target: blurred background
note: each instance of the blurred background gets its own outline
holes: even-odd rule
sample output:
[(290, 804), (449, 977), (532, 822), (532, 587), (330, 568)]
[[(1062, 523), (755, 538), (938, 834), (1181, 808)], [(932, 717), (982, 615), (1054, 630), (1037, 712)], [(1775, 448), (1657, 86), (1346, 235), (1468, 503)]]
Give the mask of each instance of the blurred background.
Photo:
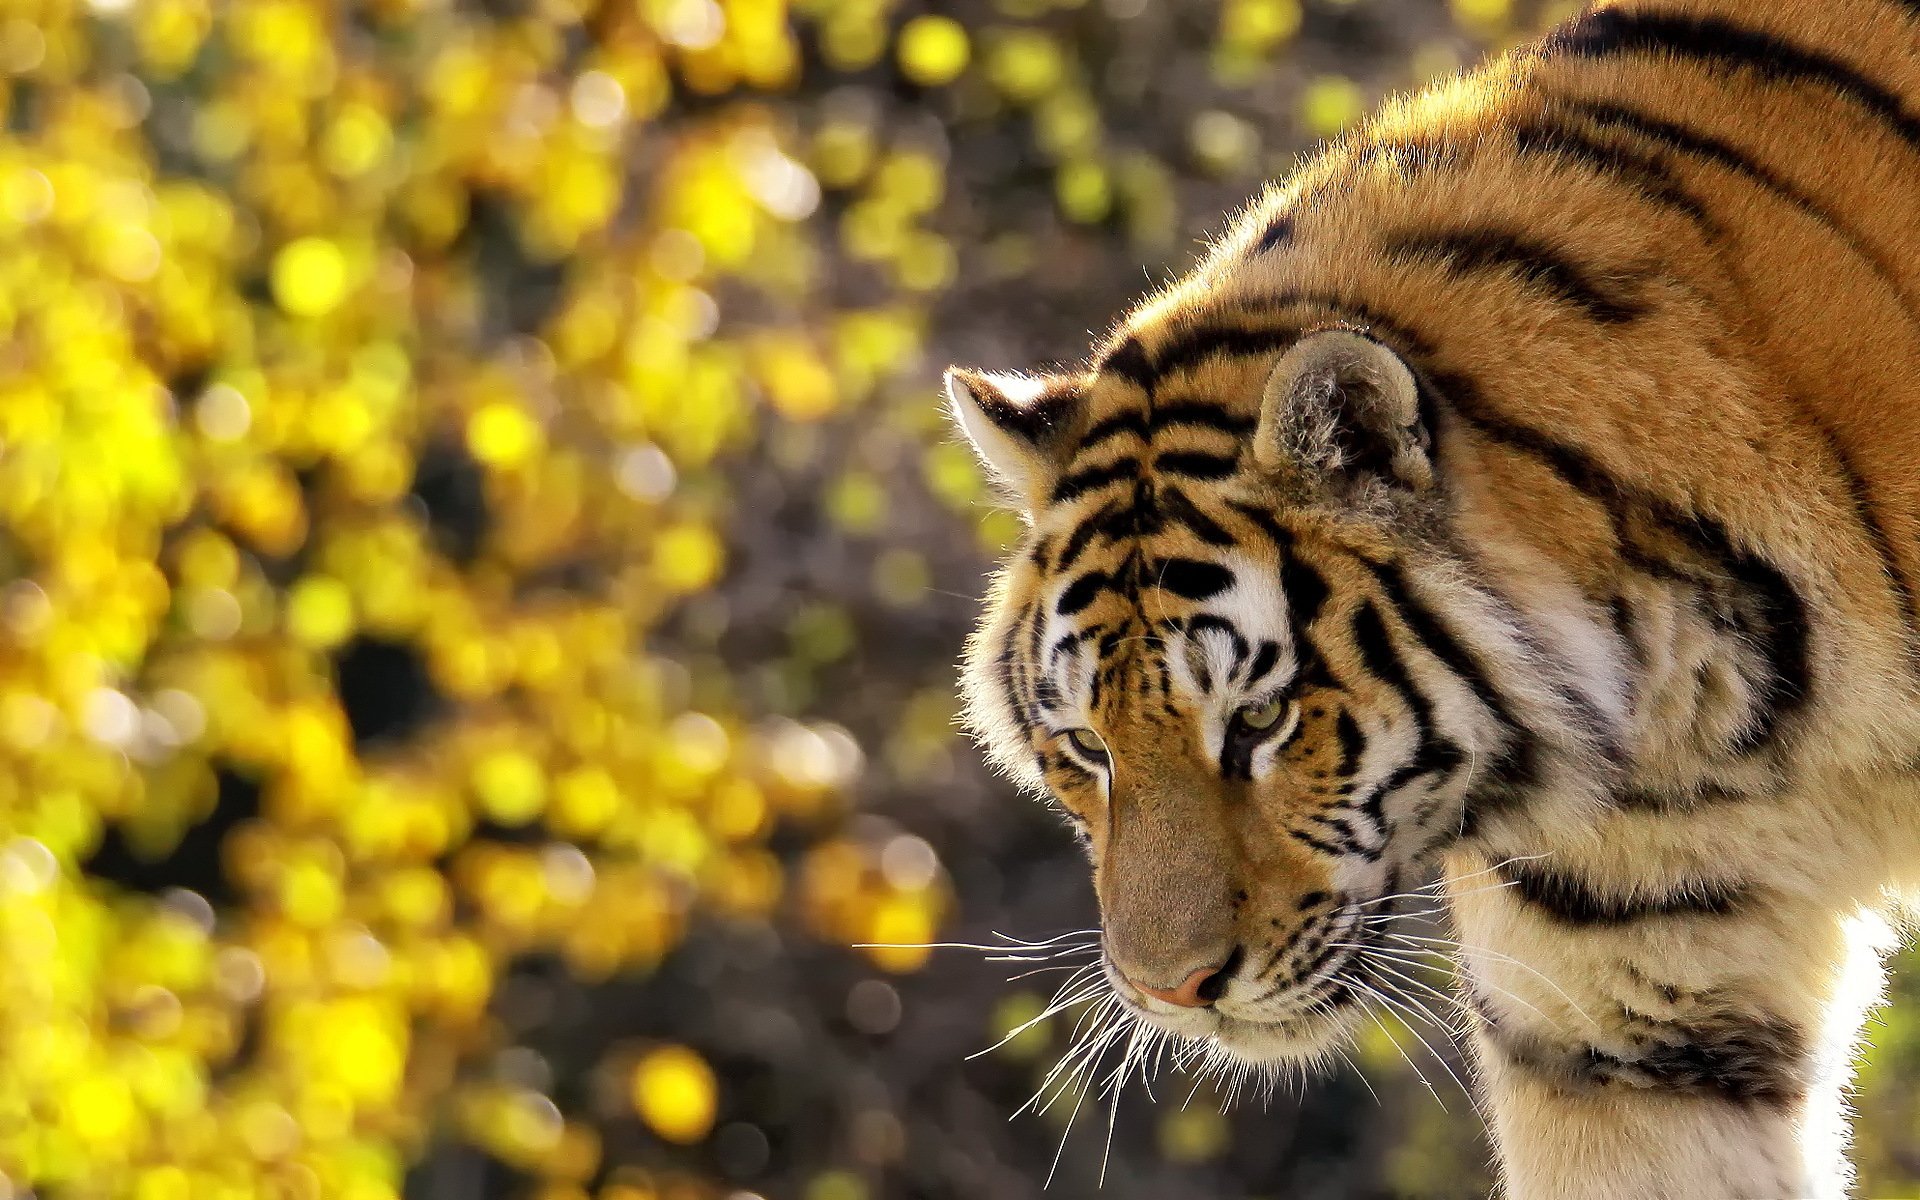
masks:
[[(1054, 981), (964, 950), (853, 949), (855, 944), (1043, 938), (1093, 924), (1084, 866), (1058, 822), (986, 774), (955, 730), (954, 664), (994, 557), (1016, 532), (939, 414), (938, 369), (1074, 360), (1129, 298), (1189, 264), (1223, 213), (1381, 99), (1537, 31), (1572, 5), (1479, 0), (501, 0), (0, 0), (0, 1195), (169, 1200), (874, 1200), (1041, 1196), (1073, 1102), (1012, 1118), (1067, 1047), (1077, 1009), (968, 1059), (1041, 1011)], [(1178, 1077), (1125, 1089), (1115, 1122), (1092, 1100), (1063, 1144), (1050, 1195), (1120, 1200), (1484, 1196), (1490, 1183), (1472, 1105), (1404, 1027), (1366, 1034), (1349, 1069), (1224, 1113), (1218, 1084)], [(1920, 1162), (1920, 1028), (1900, 1009), (1883, 1014), (1857, 1102), (1867, 1195), (1915, 1194)]]

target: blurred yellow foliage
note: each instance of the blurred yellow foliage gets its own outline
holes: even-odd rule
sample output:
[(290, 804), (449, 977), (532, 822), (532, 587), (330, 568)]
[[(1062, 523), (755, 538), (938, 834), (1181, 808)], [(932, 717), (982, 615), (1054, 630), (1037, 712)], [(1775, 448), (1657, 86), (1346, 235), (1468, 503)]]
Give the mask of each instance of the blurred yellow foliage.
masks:
[[(685, 487), (759, 420), (820, 421), (899, 373), (919, 353), (922, 316), (905, 305), (822, 312), (752, 339), (717, 336), (717, 293), (750, 289), (787, 306), (812, 286), (819, 250), (805, 224), (827, 187), (862, 187), (873, 234), (859, 251), (916, 292), (951, 278), (952, 250), (923, 227), (942, 194), (939, 164), (827, 130), (811, 145), (752, 103), (730, 103), (666, 136), (655, 125), (676, 96), (788, 87), (800, 67), (795, 17), (781, 0), (546, 3), (519, 14), (386, 0), (347, 18), (317, 0), (0, 6), (0, 236), (0, 618), (0, 956), (13, 980), (0, 1004), (0, 1113), (35, 1117), (0, 1121), (0, 1189), (71, 1187), (76, 1195), (394, 1197), (440, 1111), (461, 1110), (467, 1134), (570, 1194), (596, 1169), (597, 1135), (564, 1119), (540, 1090), (466, 1081), (461, 1068), (504, 1036), (487, 1012), (515, 955), (547, 949), (590, 978), (648, 969), (677, 944), (693, 905), (764, 920), (787, 890), (784, 865), (760, 844), (781, 820), (830, 813), (858, 763), (834, 732), (795, 725), (760, 734), (726, 712), (692, 713), (649, 641), (676, 601), (713, 588), (730, 561), (720, 514)], [(634, 1108), (662, 1136), (698, 1141), (714, 1121), (714, 1074), (691, 1050), (649, 1056), (635, 1074)], [(253, 790), (259, 799), (212, 854), (210, 880), (235, 895), (123, 892), (81, 870), (104, 854), (134, 876)], [(901, 61), (925, 82), (951, 82), (967, 67), (970, 38), (955, 22), (925, 17), (899, 36)], [(435, 698), (382, 734), (345, 678), (364, 655), (413, 665), (372, 684)], [(885, 6), (810, 15), (842, 59), (874, 62), (894, 39)], [(899, 918), (900, 899), (877, 892), (844, 902), (821, 932), (848, 940)], [(545, 309), (508, 281), (514, 272), (553, 281)], [(591, 51), (566, 51), (591, 16)]]

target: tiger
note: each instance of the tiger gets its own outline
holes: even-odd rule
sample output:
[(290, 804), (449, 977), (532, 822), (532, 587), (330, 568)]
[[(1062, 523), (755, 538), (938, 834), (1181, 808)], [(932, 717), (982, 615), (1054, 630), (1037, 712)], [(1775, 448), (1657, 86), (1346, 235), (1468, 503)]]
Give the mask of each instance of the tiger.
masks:
[(1383, 107), (1246, 204), (1187, 274), (1132, 304), (1080, 364), (1040, 371), (948, 370), (950, 414), (1024, 525), (993, 580), (961, 668), (967, 726), (992, 763), (1066, 815), (1092, 864), (1105, 984), (1139, 1025), (1264, 1070), (1324, 1061), (1356, 1028), (1393, 913), (1418, 879), (1438, 877), (1459, 949), (1456, 994), (1501, 1186), (1509, 1197), (1833, 1197), (1847, 1193), (1849, 1069), (1920, 854), (1920, 16), (1914, 0), (1624, 0), (1590, 5), (1539, 39)]

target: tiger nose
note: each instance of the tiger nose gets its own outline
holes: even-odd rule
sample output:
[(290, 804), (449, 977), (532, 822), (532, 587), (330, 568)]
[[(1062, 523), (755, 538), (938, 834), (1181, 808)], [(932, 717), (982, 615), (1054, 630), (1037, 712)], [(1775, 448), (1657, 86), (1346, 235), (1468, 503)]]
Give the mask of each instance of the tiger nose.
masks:
[(1227, 960), (1216, 966), (1199, 968), (1190, 973), (1183, 982), (1173, 988), (1158, 988), (1130, 979), (1130, 983), (1141, 993), (1175, 1006), (1190, 1008), (1209, 1007), (1223, 994), (1231, 974), (1231, 969), (1239, 957), (1237, 949)]

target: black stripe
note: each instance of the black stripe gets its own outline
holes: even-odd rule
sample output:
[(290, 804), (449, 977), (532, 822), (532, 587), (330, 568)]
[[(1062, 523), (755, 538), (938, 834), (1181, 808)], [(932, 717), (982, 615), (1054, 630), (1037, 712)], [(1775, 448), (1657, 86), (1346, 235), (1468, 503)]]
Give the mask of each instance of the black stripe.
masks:
[(1292, 544), (1292, 537), (1289, 531), (1279, 523), (1273, 514), (1264, 509), (1238, 501), (1228, 501), (1229, 507), (1252, 524), (1269, 539), (1276, 551), (1283, 552)]
[(1141, 464), (1133, 458), (1124, 458), (1112, 463), (1081, 469), (1062, 477), (1055, 486), (1051, 498), (1052, 503), (1063, 503), (1118, 481), (1137, 479), (1141, 473)]
[(1395, 648), (1377, 607), (1371, 600), (1363, 600), (1353, 611), (1349, 619), (1350, 632), (1356, 647), (1360, 652), (1363, 665), (1374, 675), (1388, 681), (1405, 680), (1405, 674), (1397, 658)]
[(1216, 403), (1190, 400), (1176, 400), (1154, 406), (1148, 418), (1150, 435), (1156, 435), (1162, 430), (1178, 427), (1200, 427), (1213, 429), (1237, 436), (1244, 436), (1252, 433), (1257, 423), (1254, 418), (1235, 413)]
[(1218, 358), (1257, 357), (1285, 348), (1298, 336), (1292, 328), (1256, 328), (1211, 326), (1186, 331), (1162, 347), (1152, 357), (1153, 378), (1161, 378), (1179, 371), (1186, 371)]
[(1130, 538), (1148, 536), (1158, 532), (1164, 524), (1161, 511), (1144, 503), (1145, 489), (1137, 485), (1123, 500), (1103, 506), (1088, 522), (1095, 534), (1113, 542)]
[(1189, 400), (1129, 409), (1107, 415), (1092, 425), (1081, 438), (1075, 453), (1076, 459), (1103, 446), (1110, 441), (1125, 435), (1147, 440), (1170, 428), (1188, 428), (1216, 430), (1239, 439), (1250, 435), (1256, 424), (1254, 419), (1231, 412), (1214, 403)]
[(1920, 122), (1906, 112), (1899, 97), (1840, 60), (1719, 17), (1605, 10), (1588, 14), (1549, 35), (1541, 44), (1542, 53), (1594, 57), (1659, 53), (1716, 66), (1748, 70), (1771, 82), (1817, 84), (1842, 96), (1875, 115), (1908, 144), (1920, 148)]
[(1523, 155), (1544, 154), (1574, 160), (1596, 174), (1614, 179), (1644, 199), (1679, 211), (1712, 235), (1717, 226), (1703, 205), (1679, 185), (1664, 164), (1654, 157), (1621, 146), (1604, 144), (1557, 123), (1521, 124), (1514, 131), (1516, 149)]
[(1813, 1072), (1808, 1039), (1794, 1024), (1769, 1014), (1722, 1012), (1681, 1021), (1642, 1017), (1632, 1022), (1633, 1047), (1622, 1054), (1580, 1042), (1566, 1046), (1494, 1016), (1490, 999), (1467, 988), (1486, 1045), (1509, 1062), (1573, 1091), (1618, 1089), (1627, 1094), (1659, 1092), (1713, 1099), (1736, 1105), (1789, 1109), (1805, 1099)]
[(1104, 355), (1098, 365), (1098, 372), (1112, 374), (1129, 381), (1142, 390), (1151, 391), (1154, 375), (1153, 368), (1144, 348), (1136, 338), (1129, 337)]
[(1231, 533), (1197, 507), (1185, 494), (1176, 488), (1169, 486), (1158, 489), (1157, 499), (1168, 518), (1184, 526), (1202, 541), (1217, 547), (1233, 546), (1237, 541)]
[(1148, 574), (1156, 586), (1193, 601), (1202, 601), (1232, 587), (1234, 583), (1234, 573), (1224, 566), (1206, 561), (1175, 557), (1165, 559), (1148, 567)]
[(1532, 863), (1510, 862), (1498, 867), (1498, 873), (1512, 884), (1512, 895), (1564, 924), (1586, 927), (1620, 925), (1661, 917), (1677, 916), (1692, 917), (1727, 916), (1739, 910), (1747, 896), (1744, 888), (1720, 881), (1698, 880), (1656, 895), (1641, 896), (1628, 892), (1607, 893), (1599, 890), (1579, 878)]
[(1063, 546), (1056, 570), (1064, 572), (1073, 566), (1094, 538), (1102, 529), (1105, 522), (1127, 506), (1118, 502), (1105, 505), (1083, 520), (1072, 532)]
[(1397, 566), (1361, 558), (1362, 562), (1371, 572), (1400, 618), (1428, 652), (1438, 659), (1473, 692), (1503, 725), (1510, 729), (1519, 728), (1510, 709), (1473, 651), (1461, 643), (1436, 615), (1413, 596), (1409, 585)]
[(1101, 593), (1116, 588), (1116, 582), (1112, 576), (1100, 571), (1092, 571), (1076, 580), (1065, 589), (1056, 603), (1056, 611), (1063, 616), (1070, 616), (1087, 608)]
[(1610, 801), (1622, 809), (1661, 812), (1684, 812), (1716, 804), (1744, 802), (1759, 798), (1760, 793), (1746, 792), (1710, 784), (1703, 784), (1689, 788), (1652, 789), (1642, 788), (1625, 788), (1609, 793)]
[(1229, 477), (1238, 471), (1239, 461), (1236, 456), (1189, 451), (1160, 452), (1156, 457), (1153, 465), (1159, 474), (1173, 474), (1201, 480), (1211, 480)]
[(1331, 591), (1319, 571), (1290, 553), (1284, 560), (1280, 572), (1281, 583), (1295, 633), (1302, 634), (1318, 618)]
[(1920, 662), (1920, 655), (1916, 654), (1916, 629), (1920, 627), (1920, 610), (1916, 610), (1916, 600), (1896, 557), (1891, 539), (1879, 518), (1877, 508), (1864, 477), (1836, 434), (1803, 403), (1796, 405), (1823, 438), (1847, 491), (1849, 503), (1855, 519), (1874, 547), (1900, 613), (1903, 639), (1909, 662)]
[(1271, 672), (1277, 663), (1280, 649), (1278, 643), (1272, 640), (1263, 640), (1255, 654), (1246, 676), (1243, 686), (1250, 688), (1263, 679)]
[(1355, 609), (1350, 619), (1351, 634), (1367, 669), (1376, 677), (1400, 694), (1417, 721), (1420, 742), (1424, 744), (1431, 725), (1431, 705), (1411, 680), (1399, 656), (1377, 606), (1370, 600), (1365, 600)]
[(1606, 293), (1585, 271), (1546, 244), (1502, 229), (1485, 228), (1411, 231), (1387, 238), (1383, 248), (1391, 258), (1414, 261), (1432, 260), (1459, 274), (1489, 271), (1511, 272), (1533, 289), (1581, 311), (1597, 322), (1612, 324), (1633, 320), (1645, 311), (1641, 304)]
[(1365, 736), (1359, 725), (1350, 712), (1343, 708), (1336, 720), (1335, 730), (1341, 753), (1340, 761), (1334, 770), (1338, 777), (1350, 777), (1357, 772), (1366, 744)]
[(1291, 241), (1294, 231), (1293, 217), (1289, 214), (1283, 213), (1271, 219), (1262, 232), (1251, 253), (1256, 256), (1267, 253), (1281, 245)]
[(1656, 117), (1617, 103), (1583, 100), (1559, 101), (1564, 108), (1599, 125), (1622, 129), (1646, 139), (1674, 153), (1713, 164), (1742, 177), (1829, 228), (1857, 256), (1890, 288), (1913, 320), (1914, 305), (1890, 262), (1860, 233), (1814, 194), (1804, 191), (1725, 140), (1693, 128)]
[(1077, 453), (1084, 453), (1108, 439), (1125, 434), (1132, 434), (1143, 439), (1148, 436), (1148, 415), (1145, 409), (1137, 408), (1124, 410), (1104, 417), (1090, 426), (1080, 440)]

